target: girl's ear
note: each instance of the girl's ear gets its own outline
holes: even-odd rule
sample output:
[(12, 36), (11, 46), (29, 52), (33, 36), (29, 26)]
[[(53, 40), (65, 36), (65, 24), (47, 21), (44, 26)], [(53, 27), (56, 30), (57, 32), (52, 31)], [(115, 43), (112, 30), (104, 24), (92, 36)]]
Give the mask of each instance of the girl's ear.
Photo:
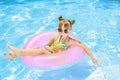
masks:
[(62, 16), (59, 16), (59, 21), (63, 20)]
[(75, 20), (70, 20), (70, 23), (73, 24), (75, 23)]

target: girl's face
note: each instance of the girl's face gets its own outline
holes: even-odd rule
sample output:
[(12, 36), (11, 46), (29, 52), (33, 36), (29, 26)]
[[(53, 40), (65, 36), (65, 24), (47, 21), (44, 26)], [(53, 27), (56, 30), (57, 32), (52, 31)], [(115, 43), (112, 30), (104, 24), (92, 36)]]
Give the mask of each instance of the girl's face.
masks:
[(71, 25), (69, 21), (67, 20), (63, 20), (59, 22), (58, 29), (58, 33), (59, 31), (60, 36), (65, 37), (70, 33), (71, 29)]

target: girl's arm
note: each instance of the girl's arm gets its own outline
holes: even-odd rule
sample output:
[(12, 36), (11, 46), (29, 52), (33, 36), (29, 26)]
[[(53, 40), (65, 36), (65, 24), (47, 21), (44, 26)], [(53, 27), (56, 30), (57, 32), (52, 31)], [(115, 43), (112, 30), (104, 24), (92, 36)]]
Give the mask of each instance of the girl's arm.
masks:
[(79, 41), (73, 40), (72, 39), (72, 43), (84, 49), (84, 50), (91, 59), (93, 62), (94, 63), (98, 65), (99, 65), (99, 61), (96, 59), (92, 53), (89, 48)]

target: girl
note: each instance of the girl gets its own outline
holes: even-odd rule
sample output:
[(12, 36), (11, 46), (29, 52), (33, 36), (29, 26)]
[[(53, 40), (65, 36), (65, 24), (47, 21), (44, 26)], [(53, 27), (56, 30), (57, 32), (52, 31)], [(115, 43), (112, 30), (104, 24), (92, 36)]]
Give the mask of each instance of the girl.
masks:
[(72, 24), (76, 23), (75, 22), (75, 20), (71, 20), (63, 19), (61, 15), (59, 18), (58, 33), (60, 34), (56, 34), (54, 35), (53, 36), (44, 47), (46, 49), (39, 48), (39, 47), (27, 49), (19, 49), (13, 46), (9, 45), (7, 45), (8, 47), (12, 52), (11, 54), (5, 53), (4, 52), (4, 56), (10, 59), (11, 60), (12, 60), (17, 57), (22, 56), (38, 56), (44, 54), (53, 53), (51, 54), (60, 53), (71, 46), (71, 45), (75, 45), (80, 47), (84, 49), (84, 50), (88, 55), (94, 63), (98, 65), (99, 63), (98, 61), (87, 47), (82, 43), (81, 42), (71, 38), (68, 34), (70, 34), (70, 33), (72, 29)]

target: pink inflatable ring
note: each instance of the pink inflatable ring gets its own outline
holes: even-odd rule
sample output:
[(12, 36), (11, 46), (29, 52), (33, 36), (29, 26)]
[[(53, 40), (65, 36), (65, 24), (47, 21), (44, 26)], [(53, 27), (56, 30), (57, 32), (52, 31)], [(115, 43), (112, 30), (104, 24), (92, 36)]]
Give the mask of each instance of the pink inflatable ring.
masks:
[[(38, 56), (23, 56), (22, 59), (25, 64), (32, 67), (45, 68), (55, 67), (64, 65), (70, 63), (74, 62), (74, 61), (78, 60), (84, 56), (84, 52), (83, 49), (80, 48), (80, 47), (72, 45), (72, 46), (68, 48), (68, 49), (61, 53), (57, 54), (42, 55)], [(28, 40), (27, 41), (25, 45), (24, 44), (24, 49), (36, 47), (36, 46), (43, 47), (45, 46), (46, 42), (48, 42), (48, 41), (52, 36), (52, 35), (57, 33), (57, 31), (46, 31), (48, 32), (43, 32), (35, 35)], [(72, 38), (76, 39), (78, 38), (76, 38), (71, 35), (70, 35)]]

